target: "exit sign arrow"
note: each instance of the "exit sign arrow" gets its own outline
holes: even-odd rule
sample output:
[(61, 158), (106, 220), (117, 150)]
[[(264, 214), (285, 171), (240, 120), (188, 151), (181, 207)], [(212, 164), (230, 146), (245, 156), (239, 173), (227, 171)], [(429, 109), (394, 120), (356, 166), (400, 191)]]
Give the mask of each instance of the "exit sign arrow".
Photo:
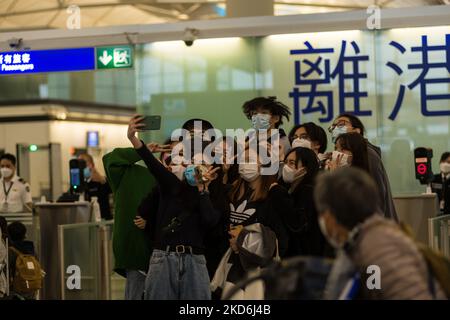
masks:
[(128, 45), (122, 45), (118, 46), (96, 47), (96, 69), (110, 69), (129, 68), (133, 68), (133, 64), (134, 56), (132, 47)]
[(103, 50), (103, 55), (99, 57), (100, 62), (105, 66), (109, 64), (109, 63), (113, 58), (110, 54), (109, 56), (107, 50)]

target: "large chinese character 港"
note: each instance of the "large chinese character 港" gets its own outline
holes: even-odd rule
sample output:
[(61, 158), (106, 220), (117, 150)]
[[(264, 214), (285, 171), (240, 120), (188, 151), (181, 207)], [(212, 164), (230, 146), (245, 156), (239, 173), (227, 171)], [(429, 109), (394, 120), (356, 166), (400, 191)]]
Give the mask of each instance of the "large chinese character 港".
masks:
[[(429, 101), (436, 100), (450, 100), (450, 95), (448, 92), (448, 84), (450, 84), (450, 34), (446, 34), (445, 45), (438, 45), (430, 46), (426, 35), (422, 36), (421, 46), (413, 47), (411, 48), (411, 52), (421, 52), (421, 63), (413, 64), (408, 64), (408, 69), (415, 69), (422, 70), (418, 78), (407, 86), (411, 90), (420, 84), (421, 112), (424, 116), (450, 116), (450, 108), (448, 107), (442, 110), (430, 110), (428, 104)], [(431, 51), (443, 51), (445, 59), (445, 62), (430, 62), (429, 56)], [(446, 84), (446, 93), (431, 94), (427, 92), (428, 86), (432, 86), (438, 84)], [(431, 69), (441, 69), (447, 76), (429, 77), (428, 74)]]
[[(319, 112), (325, 117), (319, 118), (319, 122), (327, 122), (333, 119), (333, 94), (332, 90), (318, 90), (319, 84), (330, 84), (331, 79), (330, 74), (330, 60), (319, 56), (314, 62), (307, 58), (295, 61), (295, 81), (296, 87), (288, 95), (293, 98), (294, 112), (294, 120), (296, 124), (300, 123), (300, 113), (302, 110), (304, 114)], [(314, 49), (308, 41), (303, 42), (308, 49), (299, 49), (290, 51), (290, 55), (300, 55), (330, 53), (334, 52), (334, 48), (318, 49)], [(300, 98), (307, 98), (306, 106), (302, 109), (300, 103)], [(324, 96), (326, 105), (318, 99)], [(306, 70), (302, 70), (302, 63), (307, 66)]]
[[(393, 121), (394, 120), (395, 120), (400, 109), (402, 104), (406, 88), (405, 84), (401, 84), (398, 93), (394, 107), (391, 113), (388, 118)], [(390, 68), (399, 76), (403, 74), (403, 70), (396, 64), (390, 61), (385, 64)], [(406, 51), (405, 47), (403, 46), (399, 43), (395, 41), (392, 41), (388, 44), (391, 46), (401, 53), (403, 55)]]

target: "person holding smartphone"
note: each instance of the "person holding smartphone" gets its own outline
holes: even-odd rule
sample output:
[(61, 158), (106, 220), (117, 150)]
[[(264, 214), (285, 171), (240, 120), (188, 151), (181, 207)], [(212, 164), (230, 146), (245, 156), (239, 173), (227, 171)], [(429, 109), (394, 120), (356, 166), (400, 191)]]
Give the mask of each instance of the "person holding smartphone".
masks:
[(141, 131), (145, 124), (141, 123), (144, 117), (137, 115), (130, 120), (127, 134), (128, 138), (158, 183), (159, 187), (159, 203), (156, 215), (152, 220), (155, 225), (151, 227), (154, 229), (154, 249), (151, 257), (145, 285), (144, 299), (151, 300), (161, 299), (184, 300), (206, 300), (211, 299), (210, 282), (206, 265), (204, 240), (206, 233), (218, 223), (220, 218), (220, 212), (214, 207), (210, 198), (209, 187), (212, 181), (216, 179), (218, 168), (208, 167), (207, 171), (202, 173), (202, 181), (194, 186), (188, 183), (183, 175), (177, 175), (169, 170), (152, 154), (164, 149), (154, 144), (146, 145), (136, 137), (136, 133)]

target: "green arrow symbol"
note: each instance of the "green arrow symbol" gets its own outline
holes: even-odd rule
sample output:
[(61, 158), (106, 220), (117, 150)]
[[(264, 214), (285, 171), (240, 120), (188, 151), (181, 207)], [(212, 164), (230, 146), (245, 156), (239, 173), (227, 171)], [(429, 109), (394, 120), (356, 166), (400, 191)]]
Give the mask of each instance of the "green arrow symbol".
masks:
[(103, 55), (99, 57), (100, 62), (105, 66), (109, 64), (109, 62), (114, 58), (110, 55), (108, 55), (107, 50), (104, 50), (103, 53)]

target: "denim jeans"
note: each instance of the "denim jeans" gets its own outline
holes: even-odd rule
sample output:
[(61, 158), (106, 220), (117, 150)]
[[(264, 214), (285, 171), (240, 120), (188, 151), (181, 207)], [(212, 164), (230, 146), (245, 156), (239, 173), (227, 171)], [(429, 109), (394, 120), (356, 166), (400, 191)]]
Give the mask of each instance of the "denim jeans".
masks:
[(206, 265), (206, 260), (204, 255), (195, 255), (184, 253), (167, 252), (155, 249), (152, 254), (145, 284), (145, 289), (144, 300), (211, 300), (210, 281)]
[(126, 280), (125, 295), (125, 300), (142, 300), (143, 298), (144, 289), (146, 276), (141, 271), (135, 270), (126, 270), (127, 276)]

